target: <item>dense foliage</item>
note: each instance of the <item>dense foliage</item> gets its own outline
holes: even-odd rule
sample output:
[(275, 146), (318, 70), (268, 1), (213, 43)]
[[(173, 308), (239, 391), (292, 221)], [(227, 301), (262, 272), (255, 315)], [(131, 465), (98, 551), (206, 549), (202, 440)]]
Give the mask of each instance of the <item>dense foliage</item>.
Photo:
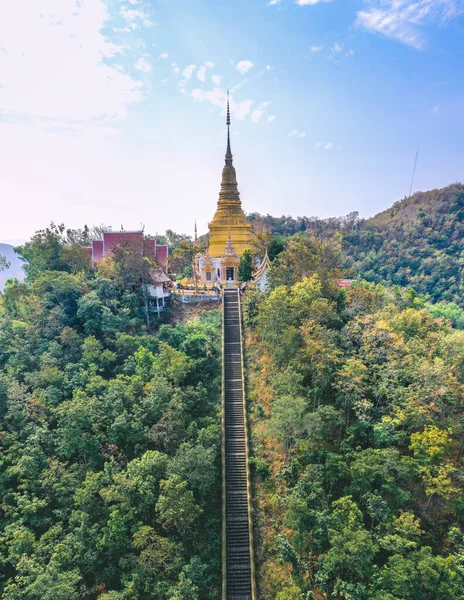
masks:
[(273, 243), (279, 242), (295, 235), (305, 233), (317, 237), (331, 236), (338, 232), (342, 236), (345, 255), (345, 268), (350, 269), (353, 277), (390, 285), (411, 286), (420, 294), (429, 294), (433, 302), (442, 301), (455, 302), (464, 308), (464, 184), (455, 184), (446, 188), (419, 193), (394, 204), (392, 208), (370, 219), (360, 220), (357, 212), (352, 212), (345, 217), (324, 219), (301, 217), (295, 218), (283, 216), (279, 218), (251, 213), (248, 217), (259, 237), (264, 230), (272, 234)]
[[(464, 555), (463, 450), (464, 332), (452, 328), (445, 319), (435, 319), (415, 293), (360, 281), (344, 291), (322, 283), (324, 269), (302, 268), (301, 261), (285, 286), (272, 274), (273, 288), (265, 296), (249, 292), (245, 314), (252, 423), (253, 467), (255, 480), (258, 550), (259, 598), (263, 600), (343, 599), (348, 600), (457, 600), (464, 597)], [(290, 255), (285, 251), (278, 262), (289, 271), (302, 252)], [(305, 253), (317, 252), (308, 242)]]
[(464, 186), (457, 184), (447, 188), (417, 194), (400, 202), (395, 203), (392, 208), (363, 223), (345, 236), (345, 246), (352, 268), (363, 277), (375, 282), (383, 282), (405, 286), (412, 286), (417, 292), (429, 294), (433, 301), (454, 301), (464, 307)]
[(96, 273), (90, 269), (78, 244), (74, 245), (58, 230), (51, 228), (35, 236), (20, 252), (27, 261), (26, 283), (9, 282), (0, 301), (0, 595), (5, 600), (91, 600), (101, 597), (110, 600), (194, 600), (218, 597), (220, 565), (219, 388), (220, 384), (220, 313), (211, 310), (198, 320), (172, 326), (154, 327), (155, 316), (147, 317), (143, 258), (132, 256), (123, 248), (104, 262)]

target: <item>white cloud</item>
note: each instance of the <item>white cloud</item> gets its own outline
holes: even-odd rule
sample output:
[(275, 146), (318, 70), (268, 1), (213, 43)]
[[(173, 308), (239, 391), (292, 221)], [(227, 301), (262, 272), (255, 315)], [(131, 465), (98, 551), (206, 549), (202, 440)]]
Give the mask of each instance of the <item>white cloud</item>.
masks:
[(256, 108), (252, 113), (250, 119), (254, 122), (258, 122), (263, 114), (264, 114), (265, 108), (267, 108), (268, 107), (270, 103), (268, 102), (264, 102)]
[(205, 64), (206, 67), (209, 68), (213, 68), (215, 65), (215, 63), (210, 61), (207, 61)]
[[(226, 108), (227, 96), (226, 91), (218, 88), (211, 91), (206, 91), (199, 89), (194, 89), (191, 93), (192, 100), (201, 102), (205, 101), (215, 106), (222, 108), (224, 113)], [(231, 94), (230, 99), (230, 110), (236, 120), (243, 120), (250, 112), (253, 101), (249, 99), (237, 102)]]
[(348, 56), (354, 56), (355, 52), (353, 49), (351, 49), (345, 54)]
[(377, 0), (373, 3), (369, 2), (368, 10), (358, 12), (356, 23), (367, 30), (401, 42), (417, 49), (423, 48), (426, 40), (418, 27), (438, 22), (442, 24), (459, 15), (464, 13), (464, 6), (461, 0)]
[(329, 150), (333, 148), (333, 143), (329, 142), (331, 143), (326, 143), (324, 147), (324, 150)]
[(268, 3), (269, 6), (276, 5), (280, 3), (282, 1), (280, 0), (270, 0)]
[(242, 120), (249, 114), (253, 101), (249, 99), (243, 101), (238, 103), (234, 103), (234, 106), (231, 105), (231, 108), (234, 118), (238, 120)]
[(140, 58), (134, 66), (138, 71), (144, 72), (146, 73), (151, 71), (152, 70), (152, 66), (146, 59), (142, 58)]
[(315, 149), (317, 149), (321, 147), (322, 143), (323, 142), (319, 142), (315, 144)]
[(297, 129), (293, 129), (288, 133), (288, 137), (293, 137), (302, 138), (306, 137), (306, 132), (302, 132)]
[(271, 66), (269, 65), (268, 65), (264, 68), (268, 71), (272, 70), (271, 69)]
[(323, 50), (323, 46), (317, 46), (315, 45), (311, 47), (311, 52), (314, 53), (318, 53), (322, 51)]
[(0, 111), (9, 114), (25, 114), (64, 120), (82, 121), (101, 118), (114, 119), (126, 117), (128, 104), (143, 100), (142, 84), (123, 71), (107, 64), (107, 59), (123, 52), (122, 48), (110, 43), (102, 33), (108, 18), (107, 10), (102, 0), (83, 2), (79, 0), (41, 0), (40, 6), (27, 0), (17, 0), (0, 4), (0, 49), (2, 65), (0, 75)]
[(187, 66), (186, 66), (182, 72), (183, 77), (187, 80), (189, 80), (192, 76), (192, 75), (196, 68), (196, 66), (195, 64), (191, 64)]
[(121, 14), (126, 21), (131, 22), (135, 21), (139, 19), (143, 19), (145, 18), (145, 14), (142, 10), (134, 9), (128, 9), (128, 8), (124, 6), (122, 7), (121, 8)]
[(297, 4), (301, 6), (305, 6), (309, 5), (310, 6), (315, 5), (321, 2), (329, 2), (333, 0), (296, 0), (296, 4)]
[(213, 75), (211, 79), (212, 79), (212, 81), (215, 85), (219, 86), (222, 80), (222, 77), (219, 75)]
[(276, 120), (276, 116), (275, 115), (271, 115), (269, 116), (268, 116), (267, 120), (268, 122), (272, 122), (272, 121)]
[(332, 50), (336, 53), (340, 53), (342, 50), (342, 46), (340, 44), (336, 43), (334, 43), (332, 47)]
[(206, 78), (206, 66), (201, 66), (197, 71), (196, 75), (198, 80), (202, 82), (204, 82)]
[(243, 60), (245, 61), (241, 61), (236, 64), (236, 69), (243, 75), (247, 73), (254, 65), (252, 61), (247, 60)]
[(169, 56), (170, 55), (166, 52), (164, 52), (160, 54), (160, 57), (163, 59), (167, 59)]
[(173, 69), (172, 69), (175, 74), (176, 74), (180, 73), (181, 69), (179, 67), (175, 66), (174, 65)]

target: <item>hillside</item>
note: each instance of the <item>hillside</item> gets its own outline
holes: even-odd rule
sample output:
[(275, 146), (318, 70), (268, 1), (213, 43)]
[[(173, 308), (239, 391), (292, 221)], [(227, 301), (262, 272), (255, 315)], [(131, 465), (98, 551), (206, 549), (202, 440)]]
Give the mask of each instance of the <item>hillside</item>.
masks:
[(10, 267), (4, 271), (0, 271), (0, 291), (2, 291), (6, 280), (10, 278), (15, 277), (21, 280), (24, 278), (24, 274), (22, 270), (22, 261), (14, 251), (14, 247), (8, 244), (4, 244), (0, 243), (0, 255), (5, 256), (7, 260), (10, 264)]
[(221, 315), (217, 309), (198, 315), (186, 315), (174, 326), (160, 324), (151, 310), (147, 312), (146, 289), (140, 272), (151, 267), (140, 254), (110, 256), (101, 270), (91, 271), (55, 228), (37, 234), (22, 250), (29, 260), (25, 283), (9, 285), (0, 299), (0, 596), (3, 600), (171, 600), (185, 598), (208, 600), (219, 597), (220, 575), (220, 445)]
[(268, 230), (277, 240), (303, 233), (325, 237), (338, 233), (342, 235), (345, 254), (345, 269), (351, 269), (356, 277), (379, 283), (413, 287), (419, 293), (430, 294), (433, 301), (453, 301), (463, 307), (464, 275), (462, 257), (464, 249), (464, 185), (456, 183), (445, 188), (424, 192), (419, 192), (401, 201), (370, 219), (362, 220), (353, 212), (344, 217), (336, 217), (323, 220), (313, 217), (275, 217), (253, 213), (247, 216), (258, 236)]
[(295, 237), (275, 261), (269, 294), (264, 295), (248, 290), (244, 300), (249, 406), (254, 493), (257, 583), (259, 600), (461, 600), (464, 596), (462, 572), (464, 507), (462, 489), (464, 479), (462, 394), (464, 387), (464, 332), (455, 330), (446, 320), (439, 319), (412, 293), (361, 281), (342, 291), (327, 284), (336, 277), (332, 258), (321, 245), (321, 260), (307, 260), (318, 251), (313, 238)]
[(361, 276), (372, 281), (413, 287), (418, 293), (428, 293), (434, 301), (454, 301), (462, 305), (463, 273), (462, 255), (464, 248), (464, 184), (455, 184), (442, 189), (416, 193), (411, 197), (396, 203), (389, 209), (368, 220), (360, 222), (359, 226), (344, 234), (344, 244), (348, 259), (348, 264)]

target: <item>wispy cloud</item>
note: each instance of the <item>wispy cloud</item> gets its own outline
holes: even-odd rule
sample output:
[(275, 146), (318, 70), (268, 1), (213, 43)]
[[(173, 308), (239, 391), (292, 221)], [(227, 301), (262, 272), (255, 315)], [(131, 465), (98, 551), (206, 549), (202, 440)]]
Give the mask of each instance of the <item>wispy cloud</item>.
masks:
[(243, 60), (245, 61), (241, 61), (236, 64), (236, 69), (243, 75), (247, 73), (254, 65), (252, 61), (247, 60)]
[(167, 59), (169, 56), (170, 55), (166, 52), (164, 52), (160, 54), (160, 57), (163, 59)]
[(136, 70), (147, 73), (151, 71), (152, 69), (152, 65), (144, 58), (140, 58), (135, 64), (134, 66)]
[(282, 0), (269, 0), (268, 5), (270, 6), (279, 4)]
[(301, 6), (310, 6), (315, 5), (319, 3), (325, 3), (333, 1), (331, 0), (296, 0), (296, 4), (300, 5)]
[[(215, 106), (222, 108), (225, 113), (227, 95), (226, 91), (219, 88), (216, 88), (210, 91), (206, 91), (201, 89), (194, 89), (190, 94), (193, 100), (199, 102), (207, 102)], [(253, 100), (249, 99), (237, 102), (232, 94), (230, 97), (230, 109), (235, 119), (242, 120), (250, 113)]]
[(288, 133), (288, 137), (293, 138), (291, 137), (302, 138), (306, 137), (306, 132), (299, 131), (298, 129), (293, 129)]
[(206, 78), (206, 66), (201, 66), (197, 71), (196, 75), (198, 80), (202, 82), (204, 82)]
[(264, 114), (266, 108), (268, 107), (270, 103), (268, 102), (264, 102), (256, 108), (252, 113), (250, 119), (254, 122), (258, 122), (263, 114)]
[(102, 32), (109, 19), (107, 8), (102, 0), (84, 3), (77, 0), (42, 0), (39, 8), (35, 3), (13, 2), (0, 4), (0, 36), (2, 51), (0, 110), (7, 114), (24, 114), (66, 121), (105, 120), (126, 117), (129, 104), (143, 99), (142, 84), (120, 68), (111, 67), (111, 59), (124, 53), (124, 49), (109, 42)]
[(121, 8), (121, 14), (125, 20), (130, 21), (135, 21), (135, 20), (144, 18), (145, 16), (144, 12), (142, 10), (134, 9), (128, 9), (127, 7), (123, 6)]
[(192, 75), (196, 68), (196, 66), (195, 64), (191, 64), (187, 66), (186, 66), (182, 72), (183, 77), (187, 80), (189, 80), (192, 76)]
[(215, 63), (211, 61), (207, 61), (205, 64), (206, 67), (210, 69), (214, 67), (215, 65)]
[(358, 11), (356, 23), (367, 30), (401, 42), (417, 49), (423, 49), (426, 39), (419, 27), (433, 22), (442, 24), (463, 13), (464, 7), (463, 0), (377, 0), (373, 3), (369, 0), (369, 8), (364, 11)]
[(314, 145), (315, 149), (322, 149), (326, 151), (331, 150), (333, 147), (333, 143), (331, 142), (319, 142)]
[(322, 51), (323, 50), (323, 46), (319, 46), (315, 45), (311, 47), (311, 53), (318, 53)]
[(212, 78), (211, 77), (213, 83), (218, 86), (221, 84), (222, 78), (220, 75), (213, 75)]
[(274, 115), (270, 115), (267, 117), (267, 121), (269, 122), (273, 122), (272, 121), (276, 120), (276, 116)]
[[(139, 9), (130, 9), (125, 6), (122, 6), (120, 12), (120, 13), (127, 23), (131, 30), (141, 29), (139, 28), (142, 23), (147, 26), (151, 24), (146, 15), (144, 11)], [(80, 5), (81, 3), (76, 0), (76, 4)], [(52, 0), (46, 0), (49, 2)]]

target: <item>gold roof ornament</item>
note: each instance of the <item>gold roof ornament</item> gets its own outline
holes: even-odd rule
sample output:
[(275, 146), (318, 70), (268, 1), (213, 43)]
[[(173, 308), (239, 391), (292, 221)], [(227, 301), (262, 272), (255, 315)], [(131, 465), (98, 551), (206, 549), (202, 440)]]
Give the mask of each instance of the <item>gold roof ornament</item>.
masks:
[(224, 267), (235, 267), (239, 264), (240, 260), (237, 254), (229, 231), (229, 235), (227, 240), (223, 257), (221, 262)]
[(208, 250), (206, 250), (203, 257), (204, 258), (204, 262), (203, 269), (205, 272), (210, 272), (214, 271), (214, 265), (210, 256)]
[(268, 251), (266, 247), (265, 255), (261, 263), (258, 268), (252, 276), (253, 280), (257, 283), (259, 283), (268, 269), (271, 267), (271, 263), (268, 255)]
[(230, 126), (231, 120), (230, 116), (229, 93), (227, 91), (227, 146), (225, 158), (225, 165), (222, 172), (221, 188), (217, 205), (217, 209), (212, 221), (209, 225), (210, 235), (210, 241), (209, 252), (212, 258), (220, 258), (229, 235), (233, 239), (237, 255), (241, 255), (245, 249), (250, 248), (251, 242), (251, 225), (247, 221), (241, 203), (231, 149), (230, 140)]

